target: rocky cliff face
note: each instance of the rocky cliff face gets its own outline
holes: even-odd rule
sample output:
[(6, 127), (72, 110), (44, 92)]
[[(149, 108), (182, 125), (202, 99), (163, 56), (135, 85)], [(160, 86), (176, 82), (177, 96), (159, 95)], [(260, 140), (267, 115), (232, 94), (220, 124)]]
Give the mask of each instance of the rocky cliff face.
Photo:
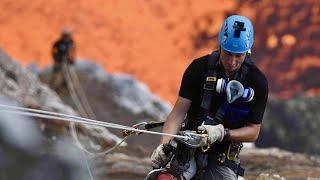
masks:
[[(88, 101), (95, 116), (99, 120), (128, 126), (130, 127), (138, 123), (153, 121), (164, 121), (166, 117), (171, 109), (171, 105), (152, 94), (148, 87), (142, 83), (134, 79), (131, 75), (123, 74), (111, 74), (105, 73), (101, 67), (89, 61), (79, 60), (73, 66), (76, 75), (81, 83), (81, 87), (79, 87), (85, 91), (84, 95)], [(160, 140), (159, 136), (140, 135), (139, 137), (131, 137), (125, 142), (128, 142), (130, 146), (144, 146), (143, 150), (150, 154), (151, 154), (152, 150), (157, 146)], [(69, 90), (65, 83), (62, 83), (57, 90), (57, 92), (63, 100), (76, 109), (78, 109), (74, 101), (71, 97)], [(39, 73), (40, 79), (50, 85), (50, 81), (52, 77), (52, 70), (50, 67)], [(111, 131), (119, 136), (122, 136), (122, 131), (111, 129)]]
[(262, 130), (258, 140), (256, 144), (261, 147), (267, 147), (274, 146), (293, 151), (318, 155), (320, 154), (320, 144), (318, 138), (320, 134), (318, 127), (320, 126), (319, 118), (320, 114), (319, 113), (318, 108), (320, 104), (319, 97), (311, 98), (301, 94), (300, 96), (286, 100), (280, 101), (273, 98), (269, 98), (268, 105), (265, 115)]
[[(72, 115), (77, 115), (79, 114), (69, 106), (63, 103), (57, 93), (53, 91), (46, 85), (40, 82), (37, 75), (23, 68), (16, 62), (12, 61), (10, 57), (9, 57), (1, 51), (0, 56), (1, 80), (1, 94), (10, 97), (14, 99), (23, 106), (28, 108), (32, 108), (49, 111)], [(52, 121), (50, 122), (44, 122), (42, 129), (52, 129), (64, 133), (68, 133), (67, 129), (69, 124), (68, 122), (58, 121), (60, 122)], [(111, 135), (103, 138), (112, 145), (113, 144), (120, 140), (119, 139)], [(108, 130), (104, 129), (105, 133), (108, 134)], [(113, 137), (109, 139), (109, 137)]]
[[(1, 177), (5, 179), (60, 179), (64, 178), (71, 179), (87, 179), (89, 178), (85, 164), (79, 162), (82, 152), (79, 151), (74, 140), (72, 140), (69, 134), (69, 123), (62, 121), (42, 119), (41, 118), (33, 119), (4, 112), (5, 108), (1, 107), (0, 127), (1, 127), (1, 151), (0, 155), (1, 161)], [(6, 105), (19, 106), (73, 115), (79, 115), (71, 107), (62, 102), (58, 95), (46, 85), (40, 82), (37, 75), (21, 67), (18, 63), (13, 61), (5, 54), (1, 50), (0, 55), (0, 82), (1, 104)], [(112, 146), (121, 140), (106, 129), (97, 127), (82, 126), (82, 132), (86, 132), (87, 136), (95, 136), (96, 141), (104, 148)], [(86, 140), (92, 144), (96, 143), (91, 139)], [(100, 132), (101, 135), (96, 135), (95, 132)], [(83, 133), (79, 133), (78, 136), (83, 136)], [(51, 171), (46, 170), (51, 169)]]

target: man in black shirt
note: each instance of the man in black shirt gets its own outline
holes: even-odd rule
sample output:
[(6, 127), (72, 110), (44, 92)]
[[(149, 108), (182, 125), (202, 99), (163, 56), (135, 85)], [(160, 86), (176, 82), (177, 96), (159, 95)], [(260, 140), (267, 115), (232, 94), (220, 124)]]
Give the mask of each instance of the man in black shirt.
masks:
[[(211, 54), (199, 58), (193, 61), (186, 70), (183, 76), (178, 98), (163, 127), (163, 133), (177, 134), (186, 120), (186, 129), (206, 131), (209, 136), (207, 140), (208, 145), (213, 144), (209, 151), (202, 156), (207, 157), (208, 162), (205, 166), (197, 164), (197, 169), (204, 169), (203, 179), (207, 180), (212, 179), (237, 179), (238, 174), (243, 176), (244, 169), (240, 167), (240, 163), (239, 154), (242, 146), (242, 142), (255, 142), (259, 134), (268, 96), (268, 83), (266, 78), (262, 72), (251, 62), (248, 56), (254, 40), (254, 31), (251, 21), (244, 16), (234, 15), (227, 18), (224, 23), (219, 34), (219, 40), (220, 46), (219, 50)], [(163, 167), (172, 158), (163, 152), (163, 146), (169, 142), (171, 138), (167, 136), (163, 136), (159, 146), (153, 153), (151, 158), (153, 167), (158, 168)], [(193, 177), (187, 177), (188, 180)]]

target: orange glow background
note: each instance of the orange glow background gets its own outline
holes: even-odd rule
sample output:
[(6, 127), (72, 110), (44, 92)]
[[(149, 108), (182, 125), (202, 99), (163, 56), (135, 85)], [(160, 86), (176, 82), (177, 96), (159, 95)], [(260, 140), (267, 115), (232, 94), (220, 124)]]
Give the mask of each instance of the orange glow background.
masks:
[(241, 14), (250, 18), (254, 24), (256, 36), (253, 51), (253, 56), (257, 65), (268, 76), (271, 93), (280, 98), (288, 98), (305, 91), (310, 96), (320, 94), (320, 78), (315, 75), (319, 72), (320, 64), (319, 60), (320, 20), (319, 14), (320, 4), (318, 0), (308, 0), (301, 2), (294, 0), (289, 0), (282, 2), (265, 0), (261, 1), (221, 0), (178, 1), (174, 0), (159, 1), (151, 0), (129, 0), (125, 1), (111, 0), (79, 0), (75, 1), (55, 0), (50, 1), (42, 0), (27, 1), (23, 0), (0, 0), (0, 47), (16, 60), (25, 65), (36, 62), (41, 68), (53, 63), (50, 53), (51, 45), (60, 35), (60, 31), (65, 27), (72, 28), (77, 49), (77, 57), (92, 60), (105, 68), (106, 72), (119, 73), (130, 73), (137, 79), (147, 84), (153, 92), (159, 95), (164, 99), (174, 103), (179, 89), (181, 78), (185, 69), (194, 58), (210, 53), (218, 47), (217, 35), (224, 20), (230, 14)]

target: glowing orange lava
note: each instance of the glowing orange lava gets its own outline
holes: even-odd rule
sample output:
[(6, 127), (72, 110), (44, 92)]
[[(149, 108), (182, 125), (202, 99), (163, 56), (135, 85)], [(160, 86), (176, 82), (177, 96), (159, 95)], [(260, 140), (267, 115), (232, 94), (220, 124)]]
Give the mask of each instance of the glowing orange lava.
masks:
[[(107, 72), (118, 73), (129, 73), (148, 85), (152, 91), (169, 101), (173, 103), (177, 95), (182, 75), (185, 69), (193, 59), (209, 53), (218, 47), (216, 36), (225, 17), (232, 12), (242, 13), (253, 18), (254, 23), (259, 21), (254, 19), (258, 11), (248, 3), (238, 8), (238, 1), (231, 0), (222, 2), (217, 0), (183, 1), (170, 0), (164, 1), (153, 1), (137, 0), (133, 1), (101, 0), (85, 0), (71, 1), (55, 0), (51, 1), (39, 0), (28, 1), (22, 0), (1, 0), (0, 5), (0, 47), (15, 59), (25, 65), (36, 62), (41, 68), (53, 63), (50, 54), (52, 44), (59, 36), (60, 31), (65, 27), (73, 28), (77, 51), (77, 57), (92, 60), (104, 67)], [(288, 24), (284, 23), (273, 30), (267, 28), (270, 39), (256, 39), (257, 49), (261, 48), (262, 44), (267, 42), (266, 48), (275, 49), (279, 48), (279, 42), (287, 45), (288, 51), (282, 51), (288, 53), (291, 47), (300, 42), (294, 34), (288, 33), (281, 37), (275, 31), (284, 29)], [(302, 64), (302, 67), (298, 66), (299, 62), (295, 59), (288, 74), (283, 75), (281, 82), (295, 78), (299, 72), (305, 70), (305, 66), (314, 65), (319, 66), (319, 57), (310, 56), (306, 58), (307, 64)], [(263, 3), (254, 6), (263, 9), (266, 16), (271, 14), (276, 10), (268, 2)], [(265, 72), (270, 73), (269, 59), (262, 57), (258, 64)], [(271, 87), (275, 94), (293, 94), (286, 88), (275, 88)], [(279, 66), (282, 61), (289, 61), (289, 59), (284, 59), (279, 55), (280, 60), (271, 67)], [(307, 93), (314, 94), (320, 91), (310, 89)], [(312, 21), (318, 22), (319, 18), (312, 17)], [(319, 13), (318, 9), (313, 9), (312, 12)], [(257, 38), (260, 32), (256, 31)], [(300, 12), (299, 16), (303, 17)], [(291, 8), (287, 8), (289, 12)]]

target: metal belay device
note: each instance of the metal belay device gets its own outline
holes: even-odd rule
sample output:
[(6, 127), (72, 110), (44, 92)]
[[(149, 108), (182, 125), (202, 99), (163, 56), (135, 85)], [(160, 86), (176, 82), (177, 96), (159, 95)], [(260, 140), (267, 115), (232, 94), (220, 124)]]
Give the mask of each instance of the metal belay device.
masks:
[(196, 171), (196, 165), (195, 161), (193, 157), (196, 151), (203, 143), (205, 136), (198, 134), (194, 131), (181, 131), (177, 134), (187, 138), (174, 138), (169, 141), (169, 143), (164, 145), (164, 149), (165, 154), (173, 153), (173, 155), (169, 166), (165, 165), (164, 167), (150, 171), (145, 180), (177, 180), (175, 179), (184, 180), (189, 179), (195, 175)]

